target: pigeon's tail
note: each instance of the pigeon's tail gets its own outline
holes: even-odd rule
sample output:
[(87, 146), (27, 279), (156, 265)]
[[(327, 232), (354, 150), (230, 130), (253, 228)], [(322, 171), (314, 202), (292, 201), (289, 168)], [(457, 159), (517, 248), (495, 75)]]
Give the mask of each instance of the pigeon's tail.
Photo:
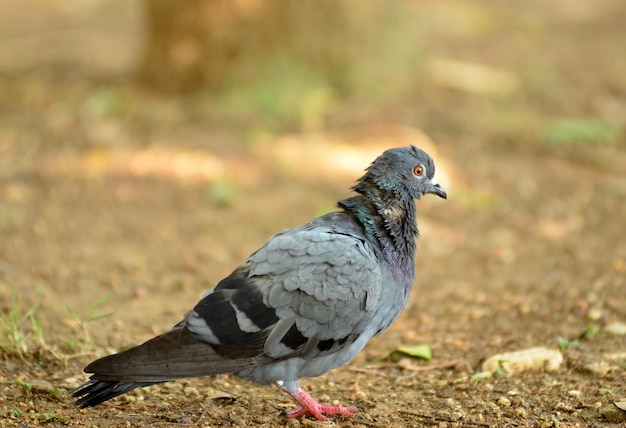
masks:
[(93, 374), (88, 381), (73, 391), (72, 396), (78, 398), (76, 405), (82, 408), (96, 405), (137, 388), (182, 378), (237, 372), (259, 364), (257, 349), (229, 349), (196, 340), (185, 327), (179, 327), (128, 350), (96, 360), (85, 368), (85, 372)]
[(152, 385), (159, 382), (127, 382), (107, 381), (93, 380), (86, 382), (71, 392), (72, 397), (78, 398), (75, 403), (79, 408), (91, 407), (106, 401), (119, 395), (124, 394), (134, 389)]

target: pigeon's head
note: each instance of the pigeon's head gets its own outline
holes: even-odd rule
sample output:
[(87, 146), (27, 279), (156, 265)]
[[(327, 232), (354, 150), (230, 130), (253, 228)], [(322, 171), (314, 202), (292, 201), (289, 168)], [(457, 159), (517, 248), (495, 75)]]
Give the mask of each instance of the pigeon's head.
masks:
[(408, 196), (415, 199), (420, 199), (422, 195), (431, 193), (446, 199), (448, 195), (434, 177), (435, 167), (433, 160), (426, 152), (414, 146), (389, 149), (377, 158), (368, 169), (362, 180), (371, 182), (383, 191), (392, 192), (398, 197)]

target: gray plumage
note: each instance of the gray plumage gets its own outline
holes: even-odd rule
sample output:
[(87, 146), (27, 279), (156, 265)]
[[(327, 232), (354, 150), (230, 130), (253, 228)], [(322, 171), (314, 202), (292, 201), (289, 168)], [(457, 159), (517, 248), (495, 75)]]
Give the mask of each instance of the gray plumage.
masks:
[(433, 178), (435, 170), (433, 161), (425, 152), (412, 146), (388, 150), (375, 160), (353, 188), (357, 195), (338, 202), (340, 211), (324, 215), (302, 226), (285, 230), (273, 236), (242, 265), (203, 296), (196, 306), (170, 331), (134, 348), (96, 360), (85, 368), (86, 373), (93, 373), (90, 380), (72, 392), (80, 407), (92, 406), (141, 386), (187, 377), (232, 373), (263, 384), (275, 382), (301, 405), (288, 416), (310, 415), (323, 420), (325, 414), (352, 415), (355, 408), (318, 403), (298, 386), (297, 379), (318, 376), (350, 361), (373, 336), (385, 331), (398, 316), (407, 301), (415, 273), (414, 263), (415, 239), (418, 235), (414, 200), (430, 192), (446, 199), (446, 193)]

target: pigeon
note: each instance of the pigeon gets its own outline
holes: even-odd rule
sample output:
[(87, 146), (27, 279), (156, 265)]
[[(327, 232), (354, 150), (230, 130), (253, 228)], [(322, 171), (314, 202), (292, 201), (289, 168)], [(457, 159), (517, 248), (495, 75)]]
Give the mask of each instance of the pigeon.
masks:
[(290, 228), (276, 234), (213, 289), (205, 293), (199, 302), (169, 331), (133, 348), (98, 359), (85, 367), (84, 371), (92, 374), (89, 380), (71, 392), (80, 408), (93, 406), (137, 388), (183, 378), (230, 373), (261, 384), (274, 383), (300, 406), (286, 414), (291, 418), (306, 416), (322, 420), (335, 415), (354, 416), (357, 407), (318, 402), (298, 384), (298, 379), (319, 376), (350, 362), (371, 338), (385, 331), (398, 316), (406, 304), (415, 275), (414, 258), (418, 233), (415, 200), (426, 194), (433, 194), (446, 199), (446, 192), (434, 177), (435, 165), (429, 154), (414, 146), (389, 149), (376, 159), (351, 189), (357, 194), (337, 203), (338, 210), (321, 216), (300, 227)]

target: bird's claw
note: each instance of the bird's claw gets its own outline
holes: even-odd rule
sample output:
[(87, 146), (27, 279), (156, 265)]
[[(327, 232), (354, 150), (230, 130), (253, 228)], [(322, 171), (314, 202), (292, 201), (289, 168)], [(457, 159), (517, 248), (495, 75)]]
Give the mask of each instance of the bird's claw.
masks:
[(351, 406), (336, 405), (325, 403), (319, 403), (314, 398), (301, 388), (298, 387), (295, 393), (289, 393), (300, 405), (300, 407), (291, 411), (287, 415), (288, 418), (297, 418), (303, 416), (312, 416), (319, 420), (323, 421), (327, 419), (325, 415), (331, 416), (334, 415), (341, 415), (349, 417), (353, 417), (358, 408)]
[(353, 417), (358, 408), (351, 406), (335, 405), (324, 403), (319, 403), (313, 408), (308, 408), (300, 407), (291, 411), (287, 415), (288, 418), (298, 418), (302, 416), (312, 416), (319, 420), (323, 421), (327, 419), (326, 416), (341, 415), (348, 417)]

